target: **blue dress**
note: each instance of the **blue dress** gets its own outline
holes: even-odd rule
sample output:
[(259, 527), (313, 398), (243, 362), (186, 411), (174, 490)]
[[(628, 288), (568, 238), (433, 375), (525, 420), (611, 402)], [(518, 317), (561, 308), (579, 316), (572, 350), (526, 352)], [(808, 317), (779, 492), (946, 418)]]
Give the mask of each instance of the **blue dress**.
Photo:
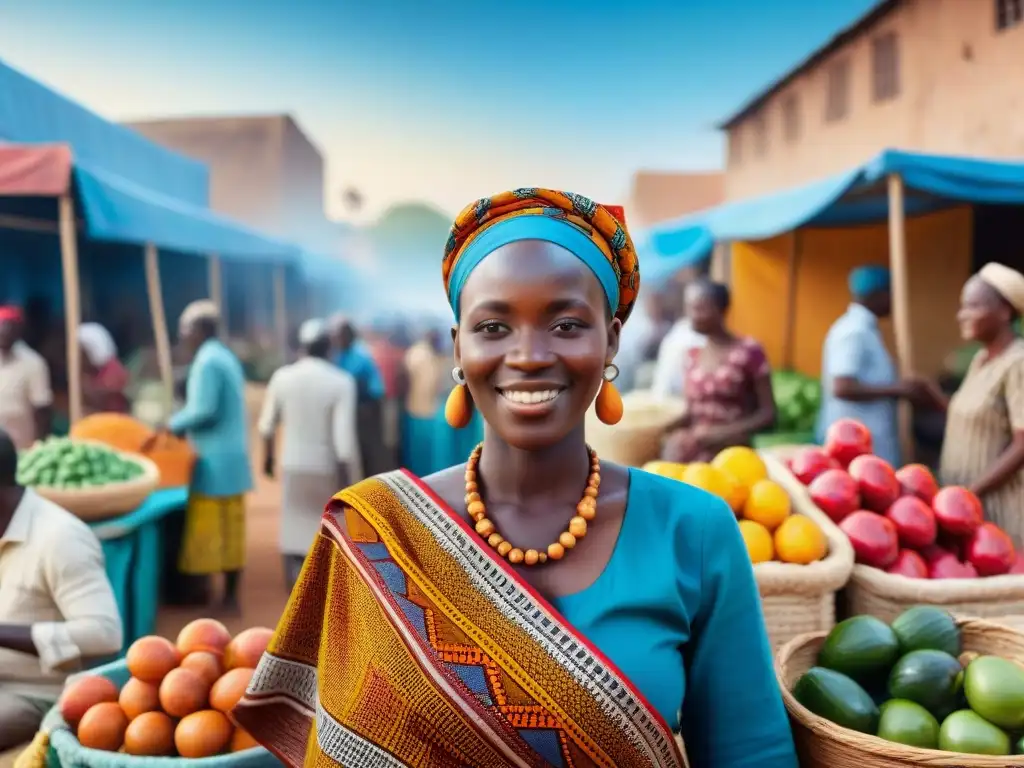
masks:
[(583, 591), (550, 601), (566, 620), (606, 655), (640, 691), (674, 730), (680, 726), (692, 768), (798, 768), (788, 719), (775, 675), (753, 570), (732, 511), (722, 500), (692, 486), (631, 468), (626, 514), (613, 554), (597, 580)]

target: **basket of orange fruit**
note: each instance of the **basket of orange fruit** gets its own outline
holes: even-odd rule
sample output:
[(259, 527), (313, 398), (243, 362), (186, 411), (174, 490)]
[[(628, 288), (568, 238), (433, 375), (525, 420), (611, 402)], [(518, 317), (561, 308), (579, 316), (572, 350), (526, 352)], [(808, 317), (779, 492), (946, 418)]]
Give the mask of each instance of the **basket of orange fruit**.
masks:
[(725, 448), (709, 463), (680, 464), (659, 461), (646, 464), (643, 469), (699, 487), (724, 499), (737, 515), (740, 530), (754, 567), (769, 636), (774, 650), (802, 633), (828, 631), (835, 623), (835, 593), (848, 582), (853, 568), (854, 554), (848, 539), (828, 517), (814, 505), (806, 491), (780, 460), (743, 445)]
[(280, 765), (279, 761), (227, 716), (241, 698), (272, 635), (272, 630), (258, 627), (247, 629), (233, 637), (223, 624), (213, 619), (199, 619), (185, 626), (174, 643), (160, 636), (147, 636), (133, 642), (124, 659), (77, 676), (68, 682), (56, 707), (48, 714), (42, 730), (49, 734), (49, 746), (60, 765), (139, 768), (158, 759), (159, 765), (194, 764), (214, 768), (260, 768)]

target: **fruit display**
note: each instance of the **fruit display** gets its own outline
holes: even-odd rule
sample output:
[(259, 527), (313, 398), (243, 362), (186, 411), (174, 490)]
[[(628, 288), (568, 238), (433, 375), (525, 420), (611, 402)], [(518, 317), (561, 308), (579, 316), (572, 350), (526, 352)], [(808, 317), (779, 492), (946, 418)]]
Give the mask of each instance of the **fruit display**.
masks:
[(30, 487), (39, 486), (60, 489), (72, 489), (93, 488), (132, 481), (146, 474), (142, 464), (121, 452), (96, 443), (79, 441), (61, 437), (51, 437), (38, 442), (19, 456), (17, 479), (19, 484)]
[(940, 487), (928, 467), (912, 463), (897, 470), (872, 452), (871, 432), (854, 420), (846, 419), (835, 422), (827, 432), (824, 447), (809, 446), (800, 449), (789, 458), (788, 465), (794, 476), (805, 485), (812, 501), (838, 525), (852, 543), (858, 563), (905, 577), (920, 579), (972, 579), (1024, 572), (1024, 558), (1019, 558), (1010, 537), (994, 523), (985, 521), (982, 503), (969, 489), (956, 486)]
[(175, 487), (189, 484), (195, 459), (195, 454), (188, 442), (165, 432), (157, 433), (154, 439), (154, 432), (149, 426), (130, 416), (118, 413), (98, 413), (87, 416), (79, 421), (71, 428), (69, 436), (74, 440), (98, 442), (128, 454), (143, 455), (156, 465), (160, 473), (160, 487)]
[(774, 371), (771, 377), (773, 394), (776, 408), (776, 432), (813, 432), (821, 403), (821, 388), (819, 380), (794, 371)]
[(247, 629), (233, 637), (222, 623), (212, 619), (199, 619), (184, 627), (174, 643), (159, 636), (146, 636), (132, 643), (124, 660), (131, 678), (119, 688), (108, 678), (96, 675), (82, 675), (68, 684), (59, 700), (59, 712), (82, 746), (112, 752), (120, 751), (133, 756), (203, 758), (258, 746), (249, 734), (233, 725), (227, 716), (245, 692), (256, 667), (271, 638), (272, 630), (259, 627)]
[(802, 674), (791, 688), (794, 699), (810, 712), (841, 727), (906, 746), (962, 754), (1001, 756), (1024, 754), (1024, 665), (997, 655), (964, 652), (960, 628), (950, 614), (934, 606), (916, 606), (905, 611), (890, 624), (870, 616), (855, 616), (837, 624), (820, 645), (815, 665)]
[(645, 464), (645, 470), (699, 487), (725, 500), (737, 515), (741, 532), (753, 563), (758, 564), (771, 561), (805, 565), (824, 559), (829, 550), (827, 538), (819, 526), (807, 516), (794, 513), (794, 505), (788, 492), (769, 476), (768, 467), (756, 451), (748, 447), (735, 446), (724, 449), (709, 463), (693, 463), (686, 465), (661, 461)]

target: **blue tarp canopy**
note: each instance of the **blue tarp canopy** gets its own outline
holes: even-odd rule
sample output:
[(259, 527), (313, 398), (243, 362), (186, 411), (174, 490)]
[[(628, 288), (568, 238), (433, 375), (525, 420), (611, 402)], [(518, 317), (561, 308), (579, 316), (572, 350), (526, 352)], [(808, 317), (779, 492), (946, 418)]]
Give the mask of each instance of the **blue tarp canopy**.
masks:
[(763, 240), (801, 227), (845, 227), (886, 221), (888, 214), (888, 193), (886, 181), (891, 174), (900, 174), (904, 183), (906, 216), (915, 216), (962, 204), (1024, 205), (1024, 163), (1004, 162), (886, 150), (864, 165), (823, 180), (770, 195), (729, 203), (651, 228), (641, 240), (642, 276), (648, 263), (653, 263), (654, 276), (659, 276), (708, 258), (715, 242)]
[(76, 163), (74, 173), (77, 197), (84, 216), (88, 236), (97, 240), (142, 244), (150, 242), (163, 249), (202, 254), (215, 254), (225, 259), (261, 260), (288, 263), (298, 259), (299, 250), (296, 246), (277, 240), (215, 214), (209, 210), (143, 187), (115, 174)]

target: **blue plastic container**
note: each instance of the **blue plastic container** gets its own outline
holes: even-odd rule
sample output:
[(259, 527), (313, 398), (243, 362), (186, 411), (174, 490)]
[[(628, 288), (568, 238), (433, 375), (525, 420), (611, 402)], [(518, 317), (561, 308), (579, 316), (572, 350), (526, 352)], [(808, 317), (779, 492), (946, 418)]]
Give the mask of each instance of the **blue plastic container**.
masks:
[[(42, 728), (50, 734), (49, 768), (279, 768), (283, 764), (262, 746), (240, 752), (200, 759), (191, 759), (176, 757), (142, 757), (90, 749), (81, 745), (61, 715), (58, 707), (54, 707), (45, 717)], [(123, 686), (131, 676), (123, 659), (87, 672), (105, 676), (119, 686)]]

